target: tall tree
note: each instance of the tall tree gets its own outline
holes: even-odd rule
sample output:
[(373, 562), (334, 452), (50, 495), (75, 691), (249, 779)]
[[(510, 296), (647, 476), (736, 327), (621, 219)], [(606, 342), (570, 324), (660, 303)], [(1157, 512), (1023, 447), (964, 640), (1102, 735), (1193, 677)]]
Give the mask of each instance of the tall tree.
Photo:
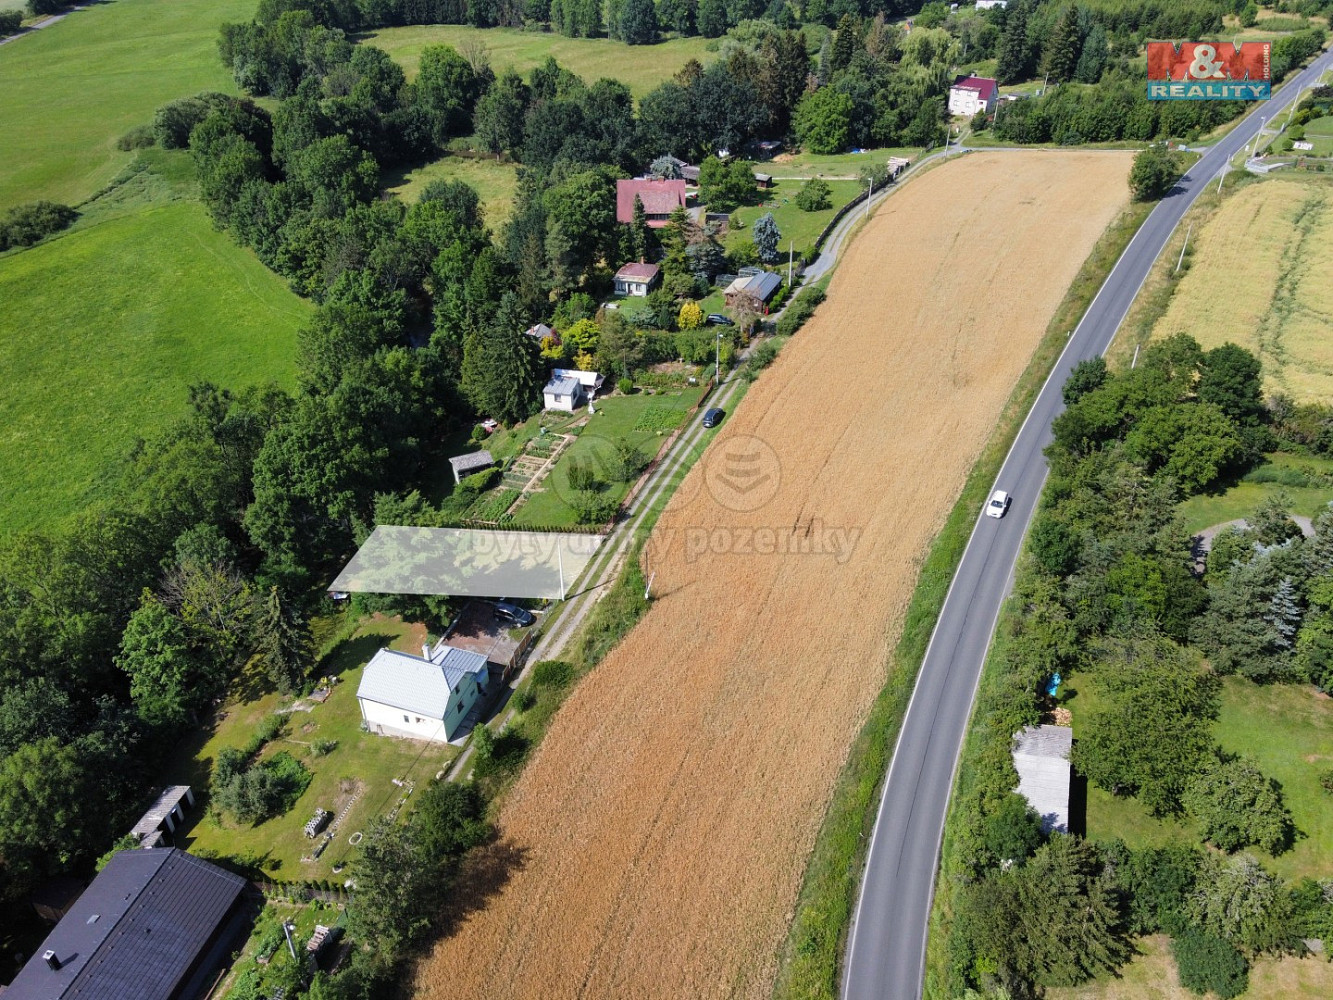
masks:
[(1293, 831), (1290, 817), (1283, 803), (1281, 791), (1273, 780), (1265, 777), (1253, 761), (1243, 757), (1231, 758), (1218, 757), (1208, 762), (1186, 787), (1184, 801), (1187, 810), (1199, 820), (1203, 837), (1222, 849), (1230, 852), (1254, 844), (1273, 854), (1280, 853), (1290, 841)]
[(436, 142), (442, 145), (450, 138), (470, 131), (471, 116), (477, 97), (477, 79), (472, 67), (455, 49), (447, 45), (429, 45), (422, 52), (418, 76), (413, 85), (417, 103), (428, 115), (433, 136)]
[(1029, 10), (1026, 0), (1020, 0), (1007, 8), (1004, 28), (1000, 40), (997, 70), (998, 81), (1002, 84), (1013, 83), (1024, 79), (1030, 74), (1032, 66), (1032, 54), (1028, 31)]
[(756, 220), (752, 228), (752, 238), (761, 261), (767, 264), (772, 264), (777, 260), (779, 243), (781, 239), (781, 233), (771, 212), (767, 212)]
[(1066, 82), (1073, 78), (1080, 58), (1083, 40), (1079, 9), (1071, 4), (1061, 12), (1047, 37), (1042, 59), (1045, 70), (1053, 81)]
[(538, 347), (524, 333), (526, 322), (519, 299), (513, 292), (505, 292), (494, 319), (488, 328), (470, 337), (465, 347), (461, 388), (478, 413), (494, 417), (506, 423), (515, 423), (527, 418), (541, 405), (540, 361)]
[(496, 80), (477, 102), (474, 118), (474, 130), (477, 137), (487, 150), (499, 156), (507, 151), (520, 149), (523, 138), (524, 117), (529, 97), (527, 87), (520, 76), (511, 68)]
[(639, 45), (652, 44), (658, 40), (659, 32), (658, 16), (653, 0), (624, 0), (624, 6), (619, 18), (619, 36), (627, 45)]
[(298, 689), (308, 674), (315, 657), (315, 648), (308, 622), (292, 602), (284, 599), (278, 587), (273, 585), (255, 622), (254, 638), (270, 680), (280, 692), (289, 693)]
[(145, 591), (138, 610), (131, 617), (123, 635), (117, 663), (129, 676), (131, 696), (141, 717), (151, 725), (173, 728), (181, 725), (215, 695), (225, 679), (225, 667), (200, 651), (184, 623), (150, 592)]

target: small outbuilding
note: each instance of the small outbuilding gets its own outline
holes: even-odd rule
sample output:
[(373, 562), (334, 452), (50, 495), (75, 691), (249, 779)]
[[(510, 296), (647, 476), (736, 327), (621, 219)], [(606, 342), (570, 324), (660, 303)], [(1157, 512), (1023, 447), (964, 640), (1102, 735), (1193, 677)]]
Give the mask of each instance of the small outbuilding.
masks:
[(543, 391), (544, 407), (549, 410), (561, 410), (571, 412), (595, 396), (604, 383), (604, 377), (596, 372), (574, 369), (555, 368)]
[(625, 296), (647, 296), (660, 280), (661, 274), (658, 264), (651, 264), (640, 261), (625, 264), (614, 274), (614, 284), (615, 294)]
[(1026, 727), (1014, 736), (1012, 754), (1014, 766), (1019, 776), (1018, 792), (1040, 816), (1044, 832), (1068, 832), (1070, 807), (1072, 728), (1052, 725)]
[(495, 464), (494, 458), (488, 450), (480, 450), (476, 452), (450, 458), (449, 461), (456, 483), (460, 482), (462, 478), (491, 467)]
[(766, 190), (772, 188), (774, 184), (774, 180), (771, 174), (755, 171), (754, 174), (755, 181), (758, 188)]
[(154, 802), (130, 831), (142, 847), (157, 847), (166, 845), (167, 836), (175, 833), (177, 826), (184, 821), (185, 812), (194, 805), (195, 800), (190, 786), (169, 786), (162, 791)]
[(486, 657), (478, 653), (453, 647), (440, 641), (433, 647), (425, 646), (419, 656), (387, 649), (380, 649), (365, 667), (358, 689), (357, 696), (365, 728), (375, 733), (436, 742), (452, 741), (489, 689), (489, 670)]
[(725, 305), (729, 308), (746, 308), (753, 312), (766, 315), (769, 311), (769, 304), (780, 288), (782, 283), (781, 276), (772, 272), (763, 271), (755, 274), (738, 276), (724, 290)]

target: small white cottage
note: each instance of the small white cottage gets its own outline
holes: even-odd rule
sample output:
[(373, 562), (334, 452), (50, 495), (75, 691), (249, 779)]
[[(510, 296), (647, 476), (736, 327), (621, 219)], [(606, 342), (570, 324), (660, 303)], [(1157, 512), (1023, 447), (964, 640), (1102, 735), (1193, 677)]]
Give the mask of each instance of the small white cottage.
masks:
[(442, 641), (432, 647), (424, 646), (421, 657), (384, 648), (378, 651), (364, 670), (357, 694), (365, 728), (375, 733), (439, 742), (451, 741), (487, 690), (489, 678), (486, 656), (449, 646)]

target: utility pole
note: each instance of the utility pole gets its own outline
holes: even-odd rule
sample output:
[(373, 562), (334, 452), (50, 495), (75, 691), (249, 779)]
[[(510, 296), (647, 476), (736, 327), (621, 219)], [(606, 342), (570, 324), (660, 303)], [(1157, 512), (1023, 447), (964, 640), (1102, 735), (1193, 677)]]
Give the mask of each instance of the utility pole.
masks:
[(869, 187), (866, 202), (866, 207), (865, 218), (868, 219), (870, 208), (870, 203), (873, 196), (873, 184), (874, 178), (872, 173), (869, 178)]
[(715, 386), (720, 385), (720, 340), (722, 335), (720, 331), (715, 335)]
[(651, 586), (655, 576), (655, 570), (649, 577), (645, 589), (644, 599), (649, 601), (650, 597)]
[(566, 597), (566, 592), (565, 581), (563, 571), (563, 548), (557, 541), (557, 550), (560, 590), (560, 595), (562, 602)]
[(789, 240), (789, 266), (788, 285), (789, 293), (792, 285), (793, 277), (794, 241)]
[(1219, 176), (1219, 181), (1217, 191), (1216, 193), (1220, 195), (1227, 168), (1229, 165), (1229, 161), (1225, 161)]
[(1178, 273), (1183, 263), (1183, 258), (1187, 248), (1190, 235), (1192, 232), (1192, 222), (1187, 230), (1187, 233), (1174, 273)]

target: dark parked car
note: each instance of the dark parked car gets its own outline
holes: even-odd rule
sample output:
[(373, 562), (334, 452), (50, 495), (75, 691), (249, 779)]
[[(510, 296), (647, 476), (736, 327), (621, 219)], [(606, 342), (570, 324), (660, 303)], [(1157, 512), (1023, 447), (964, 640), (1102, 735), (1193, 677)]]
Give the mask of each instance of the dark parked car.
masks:
[(518, 626), (527, 626), (532, 624), (535, 620), (532, 614), (519, 606), (504, 602), (497, 602), (495, 606), (495, 616)]
[(735, 321), (722, 314), (714, 313), (706, 316), (706, 322), (711, 325), (716, 325), (733, 326)]
[(702, 419), (702, 426), (705, 428), (711, 428), (716, 426), (722, 420), (725, 415), (725, 410), (718, 408), (710, 408), (705, 413)]

